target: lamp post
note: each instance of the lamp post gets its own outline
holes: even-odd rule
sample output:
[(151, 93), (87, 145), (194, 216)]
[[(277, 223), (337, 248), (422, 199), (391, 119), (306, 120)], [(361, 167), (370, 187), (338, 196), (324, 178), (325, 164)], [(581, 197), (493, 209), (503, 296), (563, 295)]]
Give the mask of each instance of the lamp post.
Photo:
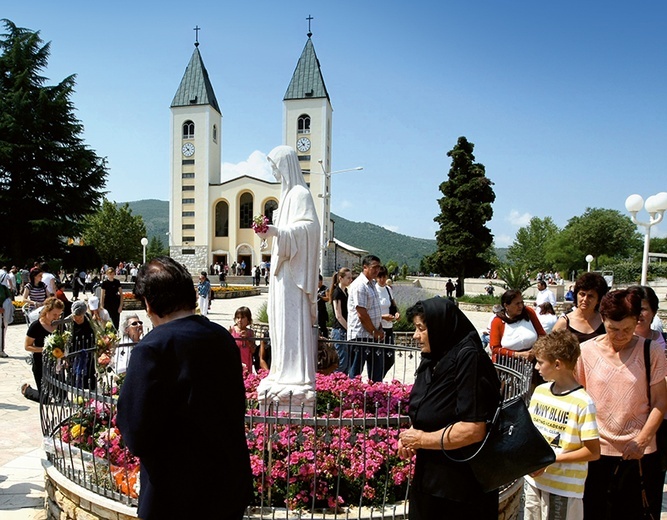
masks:
[(593, 262), (594, 258), (593, 256), (589, 254), (585, 258), (586, 261), (588, 266), (587, 269), (588, 272), (590, 272), (591, 268), (591, 263)]
[[(649, 196), (645, 201), (640, 195), (636, 194), (631, 195), (626, 199), (625, 204), (626, 209), (631, 215), (633, 223), (645, 228), (645, 236), (642, 263), (641, 285), (646, 285), (647, 279), (648, 262), (650, 241), (650, 228), (654, 225), (662, 221), (664, 213), (667, 209), (667, 192), (661, 192), (657, 194)], [(643, 222), (637, 220), (636, 215), (644, 206), (649, 215), (649, 222)]]
[(144, 238), (141, 238), (141, 244), (143, 248), (143, 264), (147, 263), (146, 262), (146, 247), (148, 244), (148, 240), (146, 237), (142, 237)]
[(317, 196), (323, 199), (322, 208), (322, 217), (323, 221), (321, 224), (322, 237), (321, 244), (320, 271), (323, 275), (324, 269), (324, 258), (329, 239), (327, 231), (328, 229), (328, 221), (330, 213), (330, 203), (331, 193), (330, 191), (331, 175), (346, 172), (363, 170), (363, 167), (359, 166), (357, 167), (329, 172), (326, 171), (323, 164), (323, 160), (319, 159), (319, 163), (325, 178), (324, 187), (324, 193)]

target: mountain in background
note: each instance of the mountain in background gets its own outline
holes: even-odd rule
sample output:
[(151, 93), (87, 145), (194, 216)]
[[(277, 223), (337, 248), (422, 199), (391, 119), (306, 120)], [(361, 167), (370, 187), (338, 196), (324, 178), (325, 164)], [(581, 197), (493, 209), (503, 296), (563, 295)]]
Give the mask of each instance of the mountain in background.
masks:
[(438, 248), (435, 239), (428, 239), (416, 238), (390, 231), (380, 226), (366, 222), (360, 223), (347, 220), (332, 213), (331, 218), (335, 222), (334, 233), (336, 238), (347, 244), (367, 251), (379, 257), (383, 263), (393, 260), (400, 266), (405, 264), (412, 270), (418, 270), (421, 258), (432, 253)]
[[(147, 237), (150, 241), (155, 236), (161, 241), (163, 245), (168, 246), (169, 216), (169, 202), (153, 199), (146, 199), (127, 203), (133, 215), (139, 215), (142, 217), (146, 227)], [(117, 207), (122, 207), (126, 202), (116, 203)]]
[[(418, 269), (421, 258), (425, 255), (430, 254), (436, 250), (436, 241), (411, 237), (390, 231), (380, 226), (366, 222), (362, 223), (353, 222), (336, 215), (332, 214), (332, 218), (335, 222), (335, 234), (336, 238), (347, 244), (367, 251), (380, 257), (384, 263), (393, 260), (401, 265), (405, 263), (412, 269)], [(147, 232), (147, 238), (157, 237), (164, 245), (168, 245), (169, 213), (169, 202), (153, 199), (126, 202), (133, 215), (139, 215), (143, 218)], [(122, 206), (125, 202), (116, 204)]]

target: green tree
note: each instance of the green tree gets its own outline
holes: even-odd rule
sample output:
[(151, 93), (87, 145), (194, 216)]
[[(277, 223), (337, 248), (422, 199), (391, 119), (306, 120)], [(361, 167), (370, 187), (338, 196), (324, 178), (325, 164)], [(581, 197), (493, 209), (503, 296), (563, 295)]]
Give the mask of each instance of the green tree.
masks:
[(94, 211), (102, 198), (107, 174), (105, 161), (84, 145), (82, 138), (83, 126), (74, 116), (74, 107), (71, 99), (75, 84), (75, 76), (69, 76), (53, 87), (45, 85), (47, 79), (39, 74), (47, 67), (51, 44), (43, 44), (38, 33), (19, 27), (5, 18), (2, 22), (6, 31), (0, 38), (0, 218), (3, 224), (4, 235), (0, 245), (0, 254), (19, 264), (36, 257), (55, 258), (63, 257), (67, 237), (78, 236), (80, 219)]
[(558, 235), (549, 240), (545, 247), (545, 264), (551, 266), (556, 270), (562, 274), (565, 279), (571, 279), (573, 271), (575, 278), (581, 269), (586, 268), (585, 257), (587, 253), (582, 251), (573, 237), (573, 230), (569, 229), (563, 229)]
[(495, 200), (495, 194), (492, 188), (493, 183), (485, 176), (485, 166), (476, 162), (473, 154), (474, 144), (467, 141), (466, 137), (459, 137), (456, 146), (446, 154), (452, 159), (448, 180), (441, 183), (440, 190), (444, 196), (438, 200), (441, 212), (434, 220), (441, 226), (436, 233), (437, 251), (426, 258), (422, 265), (428, 271), (450, 275), (455, 272), (457, 278), (462, 280), (467, 276), (478, 276), (488, 271), (490, 267), (488, 251), (493, 244), (493, 237), (489, 228), (485, 225), (493, 216), (492, 204)]
[(86, 244), (94, 246), (103, 262), (114, 265), (121, 261), (141, 261), (143, 254), (143, 248), (141, 244), (141, 239), (146, 236), (146, 229), (142, 217), (133, 215), (127, 203), (120, 207), (104, 198), (101, 208), (95, 213), (85, 218), (83, 236)]
[(514, 242), (508, 249), (507, 258), (510, 263), (520, 264), (530, 271), (542, 269), (552, 269), (554, 265), (547, 265), (546, 260), (546, 254), (547, 244), (559, 234), (560, 230), (550, 217), (543, 218), (533, 217), (530, 221), (528, 226), (520, 228), (517, 233)]
[[(526, 266), (519, 264), (501, 264), (497, 269), (498, 278), (504, 281), (503, 288), (506, 290), (518, 290), (522, 292), (529, 288), (532, 285), (528, 274), (526, 274)], [(493, 283), (493, 285), (498, 285), (497, 283)]]
[(617, 259), (624, 259), (642, 251), (642, 238), (629, 217), (622, 214), (616, 210), (596, 208), (587, 208), (582, 216), (571, 218), (565, 228), (568, 232), (574, 246), (585, 255), (591, 254), (594, 258), (595, 269), (598, 268), (600, 257), (604, 255)]
[(150, 240), (146, 253), (146, 260), (149, 261), (159, 256), (168, 256), (170, 251), (166, 248), (161, 239), (155, 236), (153, 236)]
[(650, 238), (650, 252), (655, 253), (667, 254), (667, 238), (662, 237), (660, 238)]

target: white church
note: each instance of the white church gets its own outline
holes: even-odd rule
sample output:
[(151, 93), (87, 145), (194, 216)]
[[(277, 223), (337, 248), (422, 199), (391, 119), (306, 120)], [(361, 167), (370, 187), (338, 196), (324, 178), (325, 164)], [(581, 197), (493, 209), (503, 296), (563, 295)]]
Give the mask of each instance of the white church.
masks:
[[(260, 240), (252, 229), (253, 216), (264, 214), (271, 220), (279, 201), (281, 184), (244, 175), (222, 182), (222, 114), (199, 49), (199, 44), (195, 42), (195, 48), (171, 105), (171, 183), (169, 233), (170, 255), (195, 274), (218, 262), (220, 266), (245, 263), (245, 274), (250, 275), (252, 267), (270, 259), (270, 247), (260, 251)], [(305, 179), (311, 190), (321, 226), (321, 272), (328, 277), (339, 267), (352, 267), (365, 252), (334, 239), (330, 211), (330, 176), (322, 173), (331, 171), (332, 107), (309, 31), (308, 38), (283, 99), (283, 143), (296, 149)]]

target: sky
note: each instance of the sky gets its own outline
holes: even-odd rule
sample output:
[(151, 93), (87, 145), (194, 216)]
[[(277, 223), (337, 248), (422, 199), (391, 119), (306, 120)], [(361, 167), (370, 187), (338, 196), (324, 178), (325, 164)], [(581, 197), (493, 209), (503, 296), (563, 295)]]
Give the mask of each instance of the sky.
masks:
[[(447, 155), (462, 135), (474, 144), (475, 161), (484, 165), (496, 195), (490, 227), (497, 247), (510, 246), (518, 229), (535, 217), (550, 218), (561, 228), (590, 208), (615, 209), (626, 215), (625, 199), (636, 192), (646, 198), (667, 188), (667, 3), (659, 0), (627, 2), (590, 0), (547, 2), (520, 0), (417, 1), (313, 0), (309, 2), (254, 0), (248, 1), (150, 2), (118, 0), (112, 3), (35, 0), (3, 4), (0, 17), (37, 32), (51, 47), (46, 85), (56, 84), (75, 73), (76, 91), (72, 98), (86, 144), (109, 162), (108, 198), (119, 203), (149, 198), (169, 200), (170, 152), (170, 105), (194, 49), (195, 26), (199, 26), (199, 47), (223, 115), (223, 178), (241, 171), (259, 176), (267, 174), (264, 156), (282, 141), (282, 100), (308, 36), (308, 16), (312, 16), (312, 38), (333, 108), (332, 171), (363, 166), (363, 170), (332, 175), (332, 212), (348, 220), (374, 223), (396, 232), (420, 238), (435, 238), (440, 183), (447, 180), (451, 161)], [(651, 228), (652, 236), (667, 236), (667, 222)], [(637, 218), (646, 222), (650, 216), (642, 209)]]

